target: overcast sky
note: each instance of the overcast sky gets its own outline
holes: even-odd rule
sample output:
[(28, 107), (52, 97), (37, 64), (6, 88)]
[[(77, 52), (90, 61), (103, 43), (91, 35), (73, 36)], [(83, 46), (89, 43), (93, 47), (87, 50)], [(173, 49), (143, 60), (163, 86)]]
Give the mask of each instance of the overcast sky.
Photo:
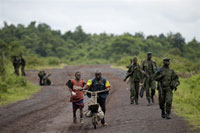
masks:
[(86, 33), (100, 33), (104, 32), (108, 33), (121, 34), (127, 32), (134, 34), (136, 32), (143, 32), (146, 36), (151, 34), (156, 35), (160, 34), (160, 33), (179, 32), (189, 41), (194, 37), (200, 41), (200, 0), (0, 0), (0, 27), (4, 26), (3, 25), (3, 21), (5, 21), (9, 24), (21, 24), (28, 25), (31, 21), (35, 21), (39, 23), (45, 23), (49, 25), (54, 29), (61, 30), (63, 33), (69, 30), (74, 30), (76, 26), (81, 25)]

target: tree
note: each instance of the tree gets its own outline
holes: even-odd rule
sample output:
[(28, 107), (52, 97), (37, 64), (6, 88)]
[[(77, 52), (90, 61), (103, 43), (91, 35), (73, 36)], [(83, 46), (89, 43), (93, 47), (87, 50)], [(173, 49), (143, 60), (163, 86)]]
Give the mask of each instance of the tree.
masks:
[(7, 49), (7, 47), (4, 41), (0, 40), (0, 54), (1, 52), (0, 59), (0, 74), (3, 74), (5, 70), (5, 61)]
[(171, 33), (169, 34), (168, 35), (168, 39), (172, 46), (172, 47), (176, 48), (176, 47), (180, 49), (181, 52), (183, 52), (184, 47), (185, 43), (185, 40), (180, 33), (176, 33), (176, 34)]
[(78, 43), (84, 42), (87, 38), (88, 36), (83, 30), (81, 26), (77, 26), (74, 32), (75, 33), (73, 33), (71, 38)]

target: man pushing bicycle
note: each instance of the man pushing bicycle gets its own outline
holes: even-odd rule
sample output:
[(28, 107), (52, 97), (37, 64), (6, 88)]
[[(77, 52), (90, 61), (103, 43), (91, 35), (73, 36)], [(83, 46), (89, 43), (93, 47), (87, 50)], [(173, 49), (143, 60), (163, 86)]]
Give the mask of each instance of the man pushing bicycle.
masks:
[[(88, 81), (85, 87), (85, 89), (88, 89), (90, 91), (94, 91), (92, 92), (97, 91), (108, 90), (107, 92), (103, 92), (98, 94), (97, 103), (99, 103), (99, 104), (101, 108), (104, 113), (104, 117), (105, 115), (106, 109), (106, 99), (109, 94), (110, 87), (110, 83), (109, 82), (106, 78), (102, 77), (102, 73), (100, 71), (96, 71), (95, 74), (95, 78), (91, 80), (92, 79), (88, 80)], [(101, 120), (101, 124), (104, 126), (105, 126), (109, 125), (106, 123), (104, 118)]]

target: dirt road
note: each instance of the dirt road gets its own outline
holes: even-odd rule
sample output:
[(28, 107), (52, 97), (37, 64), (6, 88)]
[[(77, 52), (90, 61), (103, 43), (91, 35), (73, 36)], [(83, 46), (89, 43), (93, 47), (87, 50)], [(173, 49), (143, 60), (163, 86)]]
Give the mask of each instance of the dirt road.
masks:
[[(50, 86), (43, 87), (40, 92), (36, 94), (29, 99), (25, 100), (0, 108), (0, 133), (56, 133), (85, 132), (91, 133), (93, 132), (98, 133), (100, 132), (107, 133), (111, 132), (116, 133), (158, 133), (162, 132), (171, 133), (183, 133), (190, 132), (190, 126), (181, 118), (173, 114), (171, 120), (161, 119), (157, 99), (155, 104), (151, 106), (146, 106), (147, 102), (145, 98), (139, 100), (139, 105), (131, 105), (129, 101), (129, 85), (122, 81), (125, 72), (119, 69), (111, 69), (109, 65), (94, 65), (92, 66), (84, 65), (81, 66), (69, 66), (62, 69), (57, 69), (47, 70), (47, 72), (51, 72), (52, 76), (49, 78), (53, 81), (54, 85)], [(110, 81), (112, 88), (111, 92), (107, 100), (107, 107), (106, 120), (109, 125), (105, 127), (98, 125), (96, 130), (94, 130), (90, 119), (86, 118), (84, 124), (72, 124), (72, 108), (69, 99), (70, 93), (65, 85), (66, 81), (74, 77), (74, 73), (79, 70), (82, 74), (82, 77), (85, 81), (93, 77), (94, 73), (97, 69), (102, 71), (104, 76)], [(38, 71), (27, 71), (27, 78), (34, 83), (38, 85), (38, 79), (37, 75)], [(84, 110), (86, 110), (88, 101), (85, 96), (86, 102)]]

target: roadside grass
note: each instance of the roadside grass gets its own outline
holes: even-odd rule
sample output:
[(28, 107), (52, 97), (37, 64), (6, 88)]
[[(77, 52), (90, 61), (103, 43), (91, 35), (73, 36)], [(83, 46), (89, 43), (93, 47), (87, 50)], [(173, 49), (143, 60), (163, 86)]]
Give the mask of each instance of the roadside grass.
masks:
[(54, 69), (56, 68), (61, 69), (68, 65), (69, 64), (62, 63), (61, 64), (55, 65), (47, 65), (33, 66), (27, 66), (29, 67), (25, 70), (41, 70)]
[(111, 64), (111, 68), (115, 68), (120, 69), (127, 71), (128, 69), (124, 66), (112, 65)]
[(34, 94), (40, 90), (40, 86), (35, 85), (27, 80), (25, 77), (21, 76), (17, 76), (13, 73), (14, 71), (12, 66), (11, 63), (8, 63), (6, 69), (6, 70), (0, 77), (0, 106), (2, 106), (11, 103), (21, 100), (29, 98)]
[(189, 123), (190, 124), (194, 126), (194, 128), (200, 128), (200, 74), (199, 74), (192, 77), (184, 79), (182, 77), (180, 80), (181, 83), (177, 90), (174, 94), (173, 104), (175, 113), (180, 116), (186, 119)]
[(30, 55), (26, 57), (26, 64), (27, 64), (25, 69), (28, 70), (42, 70), (46, 69), (61, 68), (65, 68), (63, 67), (67, 66), (68, 63), (69, 62), (64, 59), (60, 59), (56, 57), (49, 57), (43, 58), (45, 57), (39, 57), (35, 55)]
[(1, 92), (0, 95), (0, 106), (1, 106), (11, 103), (21, 100), (27, 99), (31, 97), (33, 94), (37, 93), (40, 89), (40, 87), (29, 82), (28, 82), (26, 86), (24, 87), (9, 88), (7, 91), (8, 92)]

